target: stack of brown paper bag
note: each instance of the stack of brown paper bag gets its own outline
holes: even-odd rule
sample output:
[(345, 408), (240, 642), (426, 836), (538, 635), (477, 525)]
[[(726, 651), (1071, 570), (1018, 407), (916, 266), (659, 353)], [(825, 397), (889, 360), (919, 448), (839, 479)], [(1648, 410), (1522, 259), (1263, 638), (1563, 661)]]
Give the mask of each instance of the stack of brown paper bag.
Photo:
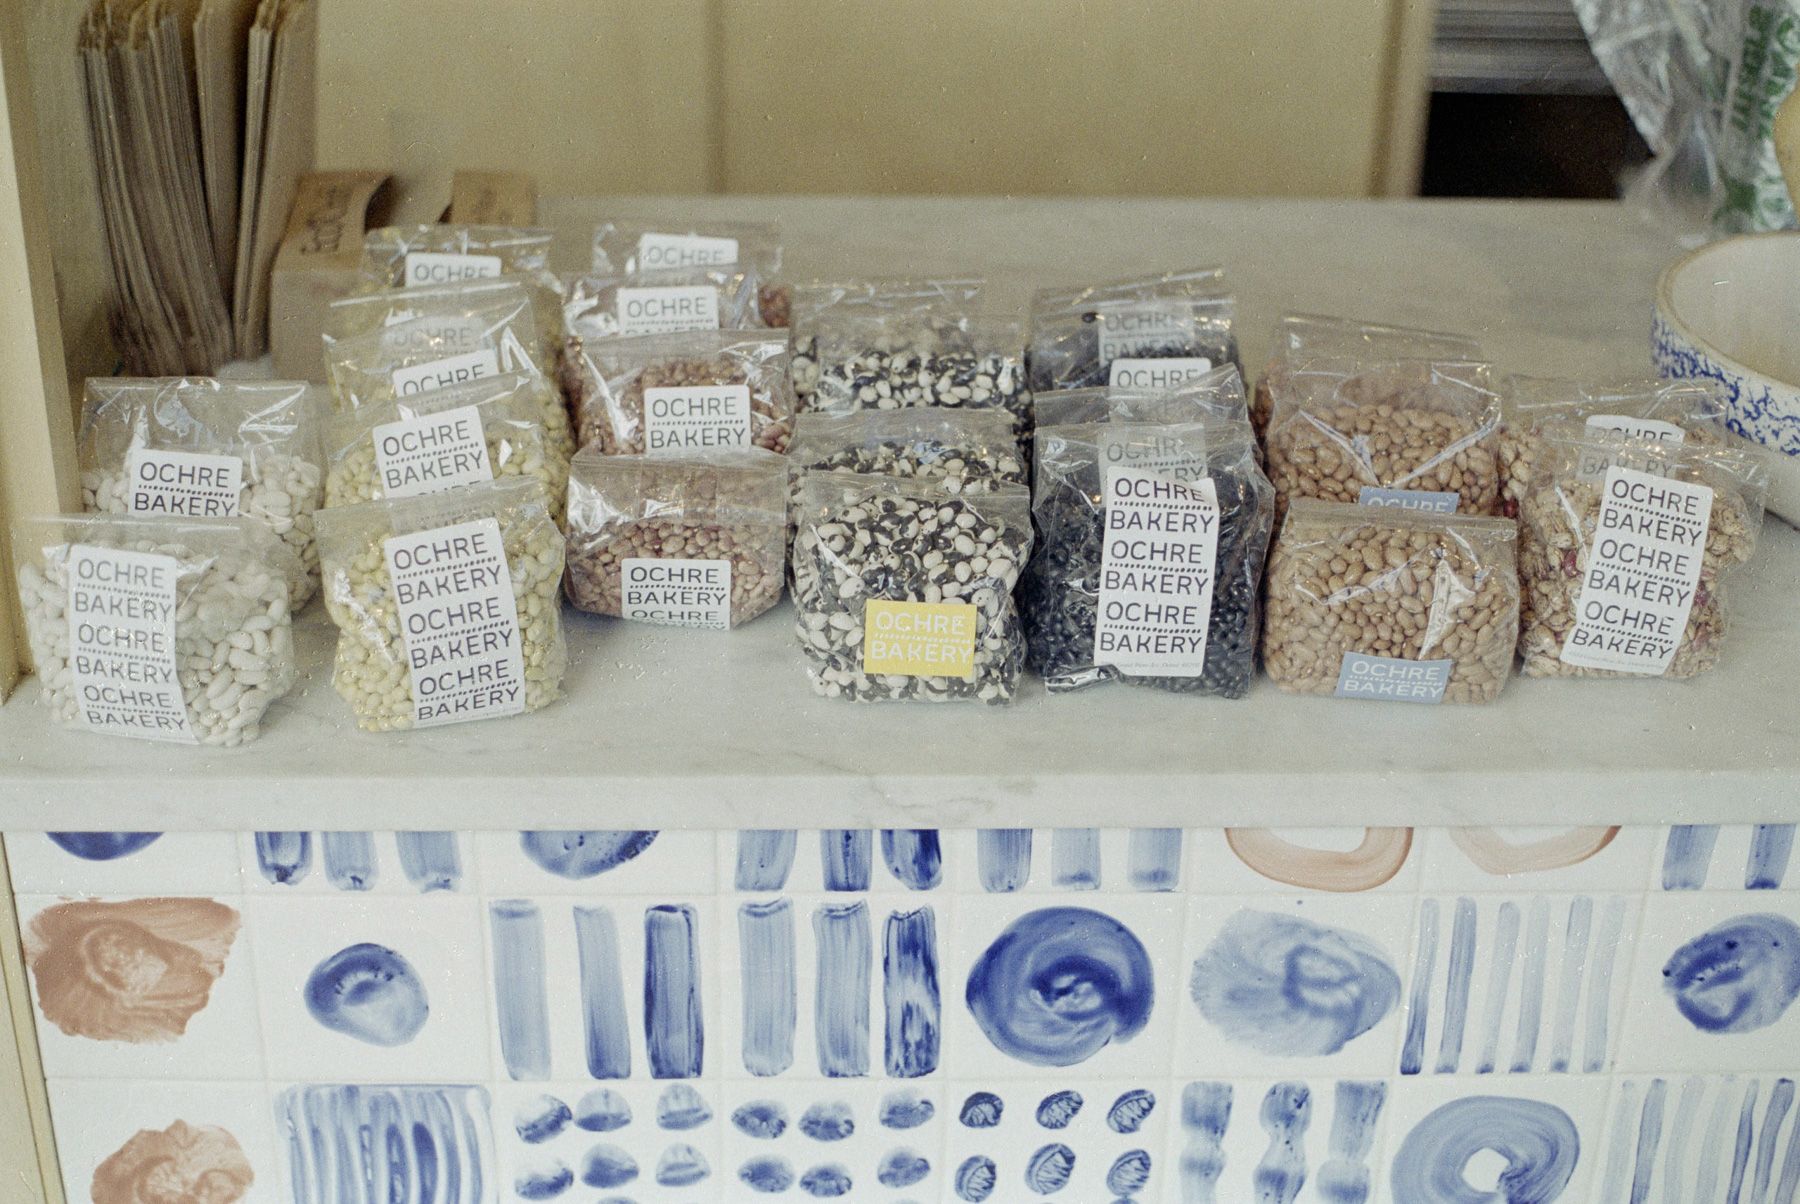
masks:
[(269, 271), (301, 173), (309, 166), (313, 147), (313, 76), (317, 18), (315, 0), (97, 0), (84, 17), (79, 40), (90, 138), (113, 284), (111, 323), (115, 344), (126, 372), (142, 375), (207, 374), (233, 358), (256, 358), (267, 346)]

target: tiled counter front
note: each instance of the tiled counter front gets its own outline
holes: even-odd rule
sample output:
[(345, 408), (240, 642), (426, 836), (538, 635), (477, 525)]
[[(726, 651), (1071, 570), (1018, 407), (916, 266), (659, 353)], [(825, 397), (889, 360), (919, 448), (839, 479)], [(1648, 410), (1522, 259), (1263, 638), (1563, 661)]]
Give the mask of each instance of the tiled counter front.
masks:
[(67, 1196), (96, 1204), (637, 1202), (832, 1198), (872, 1201), (1272, 1202), (1789, 1201), (1800, 1178), (1793, 1078), (1800, 1069), (1800, 914), (1789, 827), (1676, 829), (1267, 831), (1094, 830), (735, 832), (12, 834), (6, 837)]

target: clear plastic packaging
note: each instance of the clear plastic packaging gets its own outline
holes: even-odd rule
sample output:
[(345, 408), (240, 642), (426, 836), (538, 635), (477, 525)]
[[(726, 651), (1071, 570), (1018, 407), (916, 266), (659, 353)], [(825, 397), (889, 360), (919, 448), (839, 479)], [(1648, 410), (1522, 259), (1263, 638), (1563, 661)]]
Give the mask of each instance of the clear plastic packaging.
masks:
[(1519, 620), (1516, 524), (1506, 519), (1348, 505), (1301, 499), (1293, 503), (1270, 552), (1262, 655), (1270, 678), (1286, 692), (1427, 702), (1478, 703), (1496, 700), (1511, 670)]
[(1145, 392), (1109, 387), (1070, 389), (1034, 395), (1033, 406), (1038, 427), (1115, 421), (1180, 422), (1210, 419), (1247, 422), (1246, 398), (1243, 379), (1236, 366), (1227, 364), (1211, 370), (1174, 389), (1157, 392)]
[(1029, 485), (1027, 468), (1016, 441), (1010, 416), (1000, 410), (953, 410), (921, 407), (903, 410), (871, 410), (838, 415), (814, 413), (801, 415), (787, 455), (793, 477), (792, 502), (798, 508), (801, 483), (808, 472), (861, 474), (938, 481), (947, 495), (988, 492), (1005, 485)]
[(1274, 392), (1274, 410), (1265, 448), (1269, 477), (1277, 490), (1277, 524), (1290, 500), (1301, 498), (1376, 505), (1405, 505), (1480, 515), (1499, 513), (1500, 485), (1497, 453), (1500, 405), (1487, 363), (1417, 360), (1378, 362), (1326, 360), (1293, 364)]
[(927, 406), (974, 409), (998, 407), (1011, 413), (1020, 436), (1028, 436), (1032, 423), (1031, 393), (1025, 382), (1022, 327), (1010, 320), (953, 318), (934, 313), (897, 315), (850, 308), (820, 317), (816, 344), (819, 373), (810, 408), (819, 412), (836, 413)]
[(329, 507), (438, 492), (485, 480), (524, 476), (538, 481), (546, 491), (553, 517), (560, 523), (568, 479), (568, 462), (550, 452), (541, 417), (551, 386), (541, 377), (507, 373), (364, 407), (336, 417), (332, 424), (324, 503)]
[(1241, 367), (1234, 327), (1235, 304), (1221, 268), (1209, 267), (1170, 272), (1158, 276), (1041, 290), (1032, 298), (1029, 384), (1034, 392), (1117, 385), (1144, 391), (1160, 391), (1226, 363)]
[[(327, 375), (339, 413), (440, 388), (507, 373), (544, 376), (548, 380), (547, 365), (530, 350), (541, 345), (529, 300), (515, 293), (508, 299), (478, 303), (401, 321), (331, 344), (326, 355)], [(575, 446), (567, 411), (552, 392), (541, 394), (543, 424), (553, 453), (568, 458)]]
[(951, 320), (965, 318), (979, 302), (986, 284), (981, 278), (872, 278), (848, 281), (812, 281), (792, 287), (788, 322), (792, 355), (790, 370), (796, 396), (804, 409), (816, 388), (819, 373), (818, 340), (820, 323), (833, 314), (860, 311), (864, 313), (921, 316), (935, 312)]
[(548, 271), (553, 236), (549, 230), (485, 225), (425, 224), (374, 229), (365, 233), (360, 271), (364, 279), (383, 289), (407, 288), (508, 275), (536, 276)]
[[(378, 501), (320, 511), (319, 530), (326, 607), (339, 632), (332, 683), (366, 731), (390, 731), (534, 711), (559, 699), (567, 661), (559, 599), (564, 557), (563, 536), (550, 518), (547, 495), (535, 479), (509, 478), (430, 495)], [(402, 559), (409, 579), (397, 585), (389, 565)], [(412, 581), (412, 573), (442, 574)]]
[(288, 582), (297, 571), (297, 558), (266, 525), (253, 519), (91, 515), (32, 518), (19, 522), (13, 551), (25, 632), (37, 670), (40, 698), (56, 724), (162, 741), (230, 747), (257, 738), (267, 709), (290, 690), (296, 679)]
[(798, 534), (793, 552), (798, 634), (816, 693), (858, 702), (889, 700), (1010, 702), (1024, 670), (1025, 640), (1013, 594), (1032, 544), (1029, 490), (1010, 486), (984, 495), (947, 496), (937, 482), (813, 472), (804, 481)]
[(782, 251), (779, 228), (771, 223), (728, 221), (672, 221), (642, 217), (622, 217), (595, 227), (591, 260), (592, 272), (602, 276), (627, 276), (666, 271), (703, 273), (729, 295), (745, 298), (756, 320), (750, 324), (771, 328), (786, 327), (790, 297), (785, 287), (774, 283), (780, 271)]
[(1746, 442), (1663, 444), (1562, 422), (1540, 428), (1541, 454), (1520, 508), (1523, 615), (1519, 650), (1526, 676), (1643, 676), (1690, 677), (1715, 667), (1729, 629), (1729, 577), (1754, 555), (1768, 483), (1767, 454)]
[[(1242, 417), (1163, 422), (1132, 420), (1130, 399), (1124, 399), (1105, 421), (1037, 428), (1033, 514), (1038, 536), (1019, 595), (1033, 666), (1052, 691), (1067, 691), (1114, 680), (1171, 691), (1239, 698), (1246, 694), (1254, 671), (1260, 615), (1258, 595), (1273, 519), (1273, 490), (1257, 465), (1251, 429)], [(1168, 512), (1151, 516), (1150, 532), (1170, 534), (1134, 557), (1113, 541), (1143, 538), (1126, 502), (1109, 532), (1109, 479), (1115, 467), (1147, 473), (1182, 486)], [(1213, 512), (1193, 520), (1192, 496), (1209, 487)], [(1194, 565), (1192, 553), (1210, 541), (1214, 553), (1209, 563)], [(1161, 658), (1172, 671), (1147, 672), (1147, 662)]]
[(584, 451), (577, 456), (571, 471), (566, 587), (570, 603), (588, 612), (668, 625), (723, 629), (740, 626), (771, 608), (782, 596), (786, 545), (785, 497), (787, 469), (782, 457), (752, 447), (684, 457), (615, 457)]
[(779, 334), (736, 330), (711, 330), (605, 341), (589, 348), (583, 362), (583, 404), (576, 417), (580, 445), (609, 455), (684, 454), (710, 448), (751, 445), (775, 452), (785, 452), (792, 434), (795, 405), (789, 381), (787, 340)]
[(1251, 404), (1251, 419), (1259, 440), (1265, 439), (1272, 411), (1272, 391), (1277, 388), (1287, 390), (1286, 376), (1292, 365), (1327, 359), (1376, 362), (1403, 359), (1479, 361), (1483, 357), (1479, 343), (1469, 336), (1330, 316), (1289, 313), (1278, 319), (1271, 358), (1255, 390)]
[(238, 514), (264, 522), (294, 554), (289, 600), (296, 611), (317, 592), (318, 568), (313, 517), (322, 500), (326, 406), (323, 394), (303, 382), (221, 381), (209, 378), (90, 378), (86, 383), (79, 444), (83, 507), (92, 513), (146, 513), (168, 517), (228, 517)]
[(327, 355), (334, 343), (415, 318), (433, 315), (457, 315), (500, 302), (515, 301), (522, 296), (529, 300), (539, 340), (532, 353), (541, 363), (551, 363), (559, 343), (562, 318), (560, 292), (553, 276), (515, 274), (399, 289), (377, 289), (371, 284), (369, 290), (333, 300), (326, 310), (323, 334)]
[(1503, 406), (1504, 420), (1497, 446), (1502, 475), (1502, 508), (1507, 516), (1517, 516), (1520, 501), (1530, 485), (1543, 452), (1542, 429), (1573, 421), (1591, 430), (1674, 443), (1692, 442), (1718, 445), (1728, 441), (1723, 388), (1709, 379), (1671, 381), (1653, 378), (1587, 382), (1514, 375), (1505, 382)]

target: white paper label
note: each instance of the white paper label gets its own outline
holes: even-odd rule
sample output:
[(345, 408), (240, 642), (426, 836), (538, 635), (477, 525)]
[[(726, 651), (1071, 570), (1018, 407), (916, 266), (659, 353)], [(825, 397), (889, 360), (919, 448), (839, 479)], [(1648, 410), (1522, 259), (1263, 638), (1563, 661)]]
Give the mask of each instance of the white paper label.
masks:
[(391, 378), (394, 391), (401, 396), (409, 396), (499, 374), (501, 370), (496, 352), (491, 347), (414, 366), (395, 369)]
[(622, 287), (617, 290), (617, 314), (621, 335), (628, 336), (661, 333), (671, 333), (719, 328), (718, 290), (710, 285), (635, 288)]
[(379, 425), (371, 431), (377, 476), (382, 493), (391, 499), (433, 493), (493, 479), (493, 474), (479, 410), (471, 406)]
[(712, 448), (749, 446), (751, 438), (751, 403), (748, 385), (653, 387), (644, 390), (645, 450), (649, 454), (674, 453)]
[(408, 252), (404, 259), (404, 286), (442, 285), (461, 281), (497, 277), (503, 273), (502, 258), (492, 255), (431, 252)]
[(1120, 357), (1142, 357), (1146, 352), (1191, 346), (1197, 329), (1192, 307), (1146, 305), (1100, 311), (1095, 317), (1100, 363), (1109, 364)]
[(1431, 491), (1398, 489), (1369, 486), (1362, 486), (1359, 492), (1358, 505), (1372, 507), (1406, 509), (1438, 513), (1454, 513), (1458, 511), (1459, 493), (1452, 491)]
[(661, 625), (724, 630), (730, 628), (731, 566), (727, 560), (625, 558), (621, 571), (621, 613), (625, 619)]
[(419, 315), (411, 307), (395, 307), (389, 311), (383, 321), (383, 326), (393, 326), (413, 319)]
[(637, 249), (637, 267), (639, 271), (736, 265), (739, 254), (739, 244), (737, 239), (684, 234), (644, 233), (640, 238)]
[(1605, 474), (1600, 508), (1576, 610), (1576, 621), (1559, 655), (1564, 664), (1645, 675), (1664, 674), (1680, 646), (1699, 582), (1713, 497), (1711, 488), (1614, 465)]
[(1135, 469), (1115, 469), (1106, 475), (1105, 529), (1095, 634), (1095, 663), (1114, 666), (1127, 674), (1191, 677), (1203, 672), (1214, 585), (1219, 519), (1215, 485), (1209, 477), (1189, 484)]
[(1184, 482), (1196, 482), (1207, 477), (1207, 463), (1202, 430), (1188, 427), (1179, 438), (1144, 426), (1108, 427), (1102, 430), (1096, 442), (1101, 476), (1103, 480), (1111, 469), (1129, 468)]
[(419, 319), (411, 310), (400, 310), (405, 316), (397, 320), (391, 318), (384, 326), (380, 343), (385, 354), (397, 357), (409, 357), (423, 353), (440, 357), (470, 353), (488, 345), (489, 323), (479, 318), (467, 316), (431, 315)]
[(234, 517), (240, 514), (243, 461), (237, 456), (133, 448), (127, 459), (128, 486), (127, 511), (133, 513), (201, 517)]
[(92, 730), (164, 742), (195, 743), (178, 676), (175, 646), (178, 563), (172, 556), (73, 544), (69, 550), (68, 621), (71, 671), (77, 700), (77, 723)]
[(433, 726), (519, 714), (525, 707), (522, 647), (517, 611), (498, 521), (490, 518), (388, 538), (383, 545), (407, 657), (416, 727)]
[(1588, 431), (1620, 433), (1634, 439), (1641, 439), (1673, 444), (1681, 444), (1685, 442), (1686, 431), (1678, 425), (1659, 419), (1621, 415), (1593, 415), (1587, 418), (1585, 425)]
[(1456, 662), (1448, 659), (1422, 661), (1377, 656), (1355, 652), (1344, 652), (1341, 663), (1335, 697), (1405, 702), (1419, 704), (1438, 704), (1442, 701)]
[(1111, 361), (1108, 377), (1108, 386), (1137, 391), (1161, 391), (1175, 389), (1210, 372), (1213, 367), (1212, 361), (1204, 357), (1178, 357), (1157, 359), (1121, 358)]

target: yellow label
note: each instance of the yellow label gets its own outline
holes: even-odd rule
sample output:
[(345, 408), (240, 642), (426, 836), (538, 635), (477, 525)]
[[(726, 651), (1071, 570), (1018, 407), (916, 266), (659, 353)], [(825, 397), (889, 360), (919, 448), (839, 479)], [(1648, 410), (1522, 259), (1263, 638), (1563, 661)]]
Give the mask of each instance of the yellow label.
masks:
[(961, 678), (973, 682), (976, 621), (976, 606), (965, 603), (921, 603), (872, 600), (866, 603), (863, 648), (863, 669), (866, 674)]

